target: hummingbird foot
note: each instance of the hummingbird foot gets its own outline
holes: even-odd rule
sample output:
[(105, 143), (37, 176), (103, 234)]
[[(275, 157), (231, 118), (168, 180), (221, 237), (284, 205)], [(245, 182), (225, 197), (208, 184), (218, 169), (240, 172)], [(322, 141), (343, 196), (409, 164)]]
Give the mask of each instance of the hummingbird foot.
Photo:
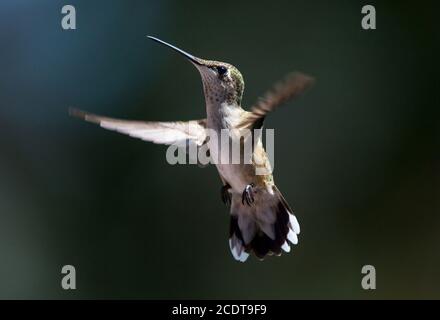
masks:
[(231, 186), (229, 184), (225, 184), (227, 185), (222, 186), (221, 191), (221, 198), (224, 204), (227, 204), (225, 205), (230, 206), (231, 204), (231, 195), (229, 191), (230, 188), (231, 190)]
[(242, 194), (242, 204), (246, 203), (248, 206), (251, 206), (254, 201), (253, 190), (254, 184), (252, 183), (248, 185), (247, 185), (244, 190)]

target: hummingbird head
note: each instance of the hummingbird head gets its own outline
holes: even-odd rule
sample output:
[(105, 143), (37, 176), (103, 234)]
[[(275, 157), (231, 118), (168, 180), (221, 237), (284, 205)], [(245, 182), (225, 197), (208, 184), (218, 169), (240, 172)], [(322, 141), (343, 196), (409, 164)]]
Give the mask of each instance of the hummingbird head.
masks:
[(240, 106), (244, 89), (244, 80), (239, 70), (232, 65), (227, 63), (202, 59), (194, 56), (166, 42), (154, 37), (148, 36), (150, 39), (169, 47), (183, 55), (186, 58), (197, 68), (201, 76), (203, 84), (205, 96), (205, 99), (213, 104), (218, 103), (219, 104), (225, 102), (229, 104), (236, 104)]

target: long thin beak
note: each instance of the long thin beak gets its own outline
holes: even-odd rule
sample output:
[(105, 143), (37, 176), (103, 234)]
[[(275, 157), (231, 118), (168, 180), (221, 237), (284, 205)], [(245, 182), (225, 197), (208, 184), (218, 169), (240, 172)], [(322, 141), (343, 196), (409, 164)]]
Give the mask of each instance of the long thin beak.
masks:
[(203, 60), (192, 55), (170, 44), (155, 37), (150, 36), (146, 36), (150, 39), (164, 45), (169, 47), (173, 49), (181, 54), (189, 60), (196, 65), (200, 65), (198, 66), (204, 65)]

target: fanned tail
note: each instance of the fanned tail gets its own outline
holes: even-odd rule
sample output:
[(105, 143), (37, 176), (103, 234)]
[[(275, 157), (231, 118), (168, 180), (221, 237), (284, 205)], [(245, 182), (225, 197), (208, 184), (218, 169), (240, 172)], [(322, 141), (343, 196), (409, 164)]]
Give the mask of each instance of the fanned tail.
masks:
[(290, 244), (298, 244), (298, 236), (300, 229), (298, 222), (292, 210), (276, 186), (272, 186), (272, 190), (260, 189), (256, 191), (255, 198), (255, 202), (250, 206), (242, 203), (240, 197), (236, 196), (232, 198), (231, 215), (229, 238), (230, 249), (235, 259), (242, 262), (245, 262), (251, 252), (261, 260), (267, 255), (281, 255), (282, 251), (290, 252)]

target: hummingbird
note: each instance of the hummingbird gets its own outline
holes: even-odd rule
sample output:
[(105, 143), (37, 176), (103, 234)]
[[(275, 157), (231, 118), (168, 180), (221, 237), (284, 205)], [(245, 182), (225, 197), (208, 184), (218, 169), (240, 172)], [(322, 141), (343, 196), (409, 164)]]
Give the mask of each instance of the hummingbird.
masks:
[[(176, 51), (193, 64), (200, 74), (202, 81), (206, 107), (206, 118), (197, 120), (168, 122), (135, 121), (118, 119), (101, 116), (75, 109), (69, 109), (71, 115), (99, 125), (103, 128), (119, 132), (142, 140), (164, 145), (179, 144), (186, 145), (191, 144), (199, 148), (203, 147), (207, 148), (211, 157), (222, 156), (223, 151), (218, 142), (208, 136), (208, 130), (219, 133), (223, 130), (229, 130), (231, 138), (242, 137), (241, 133), (246, 130), (254, 131), (262, 129), (266, 115), (279, 106), (297, 97), (313, 84), (314, 80), (311, 76), (298, 72), (290, 73), (263, 96), (247, 111), (242, 108), (242, 100), (244, 89), (243, 76), (237, 68), (228, 63), (199, 58), (177, 47), (155, 37), (148, 36), (148, 38)], [(282, 251), (289, 253), (292, 245), (297, 245), (300, 227), (294, 212), (274, 183), (271, 166), (262, 142), (261, 134), (243, 135), (252, 141), (252, 151), (248, 162), (233, 163), (215, 162), (222, 184), (220, 191), (221, 199), (230, 209), (229, 247), (233, 257), (240, 262), (246, 261), (250, 254), (254, 254), (261, 261), (268, 255), (281, 255)], [(266, 169), (265, 174), (256, 174), (257, 166)]]

